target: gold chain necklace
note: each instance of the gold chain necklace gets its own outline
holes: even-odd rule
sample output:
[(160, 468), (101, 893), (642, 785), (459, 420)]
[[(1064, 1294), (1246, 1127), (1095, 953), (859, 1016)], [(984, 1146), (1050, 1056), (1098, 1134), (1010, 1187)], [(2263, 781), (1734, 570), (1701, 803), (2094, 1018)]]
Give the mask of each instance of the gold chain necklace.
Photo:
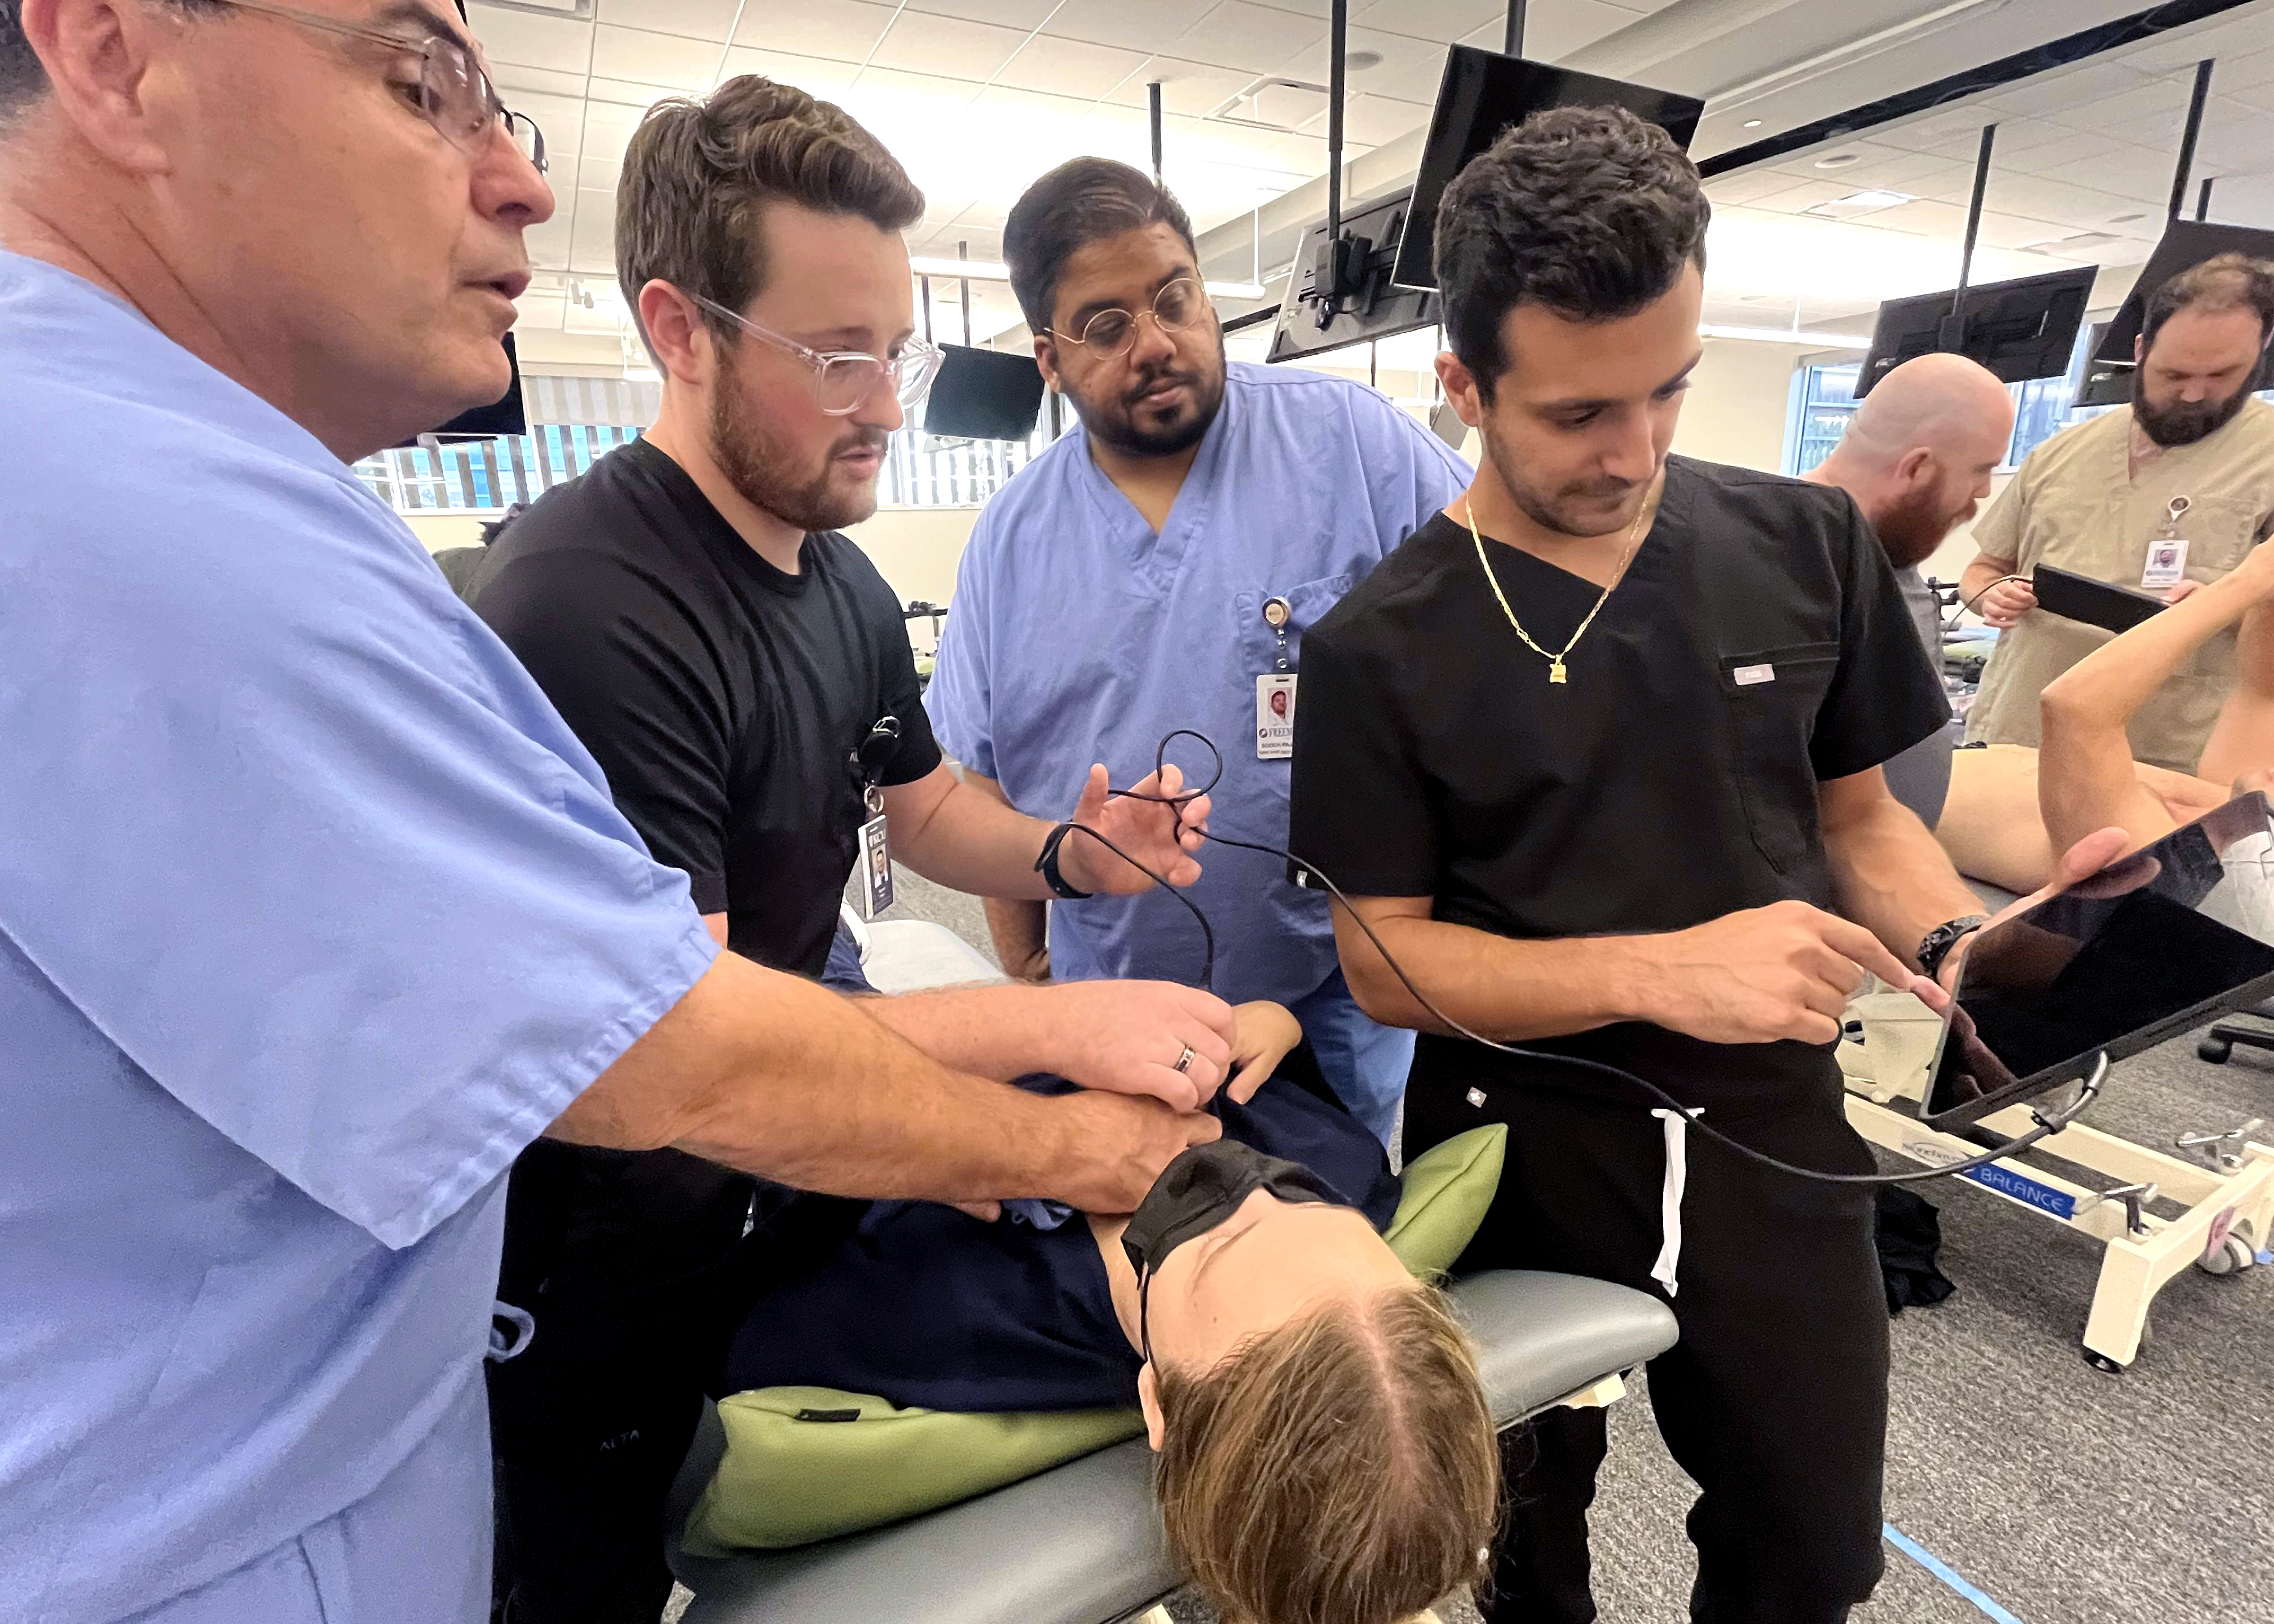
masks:
[(1560, 653), (1546, 650), (1527, 633), (1517, 617), (1495, 573), (1474, 518), (1472, 501), (1464, 497), (1464, 510), (1484, 574), (1516, 635), (1526, 646), (1549, 661), (1548, 680), (1551, 684), (1567, 684), (1566, 660), (1614, 592), (1638, 548), (1645, 521), (1653, 515), (1653, 504), (1647, 499), (1631, 530), (1628, 544), (1610, 580)]

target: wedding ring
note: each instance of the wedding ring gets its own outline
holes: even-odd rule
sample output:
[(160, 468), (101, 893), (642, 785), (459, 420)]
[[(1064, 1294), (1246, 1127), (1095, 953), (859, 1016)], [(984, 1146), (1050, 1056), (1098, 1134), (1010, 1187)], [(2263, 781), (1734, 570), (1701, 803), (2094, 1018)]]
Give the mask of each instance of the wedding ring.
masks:
[(1187, 1073), (1193, 1062), (1196, 1057), (1196, 1052), (1188, 1045), (1184, 1045), (1179, 1057), (1172, 1068), (1179, 1073)]

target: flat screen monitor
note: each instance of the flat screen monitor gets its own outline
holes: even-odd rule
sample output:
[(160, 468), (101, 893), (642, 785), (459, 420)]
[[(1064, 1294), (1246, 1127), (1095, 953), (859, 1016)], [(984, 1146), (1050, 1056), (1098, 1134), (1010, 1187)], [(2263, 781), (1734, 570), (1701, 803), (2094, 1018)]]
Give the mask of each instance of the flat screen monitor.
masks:
[[(440, 440), (486, 440), (520, 436), (528, 431), (515, 335), (508, 331), (501, 341), (508, 363), (510, 378), (507, 392), (496, 402), (468, 410), (431, 432)], [(403, 443), (407, 446), (418, 444), (416, 439)]]
[(995, 350), (952, 344), (944, 347), (946, 355), (926, 402), (923, 432), (937, 438), (1022, 441), (1033, 435), (1040, 417), (1045, 384), (1032, 353)]
[(1952, 352), (1968, 356), (2007, 383), (2067, 374), (2097, 269), (2084, 266), (2045, 274), (1969, 287), (1953, 306), (1955, 289), (1889, 301), (1879, 306), (1871, 344), (1853, 393), (1863, 398), (1882, 376), (1904, 362), (1929, 353)]
[(1457, 44), (1449, 50), (1397, 252), (1391, 280), (1401, 287), (1427, 289), (1437, 287), (1434, 264), (1434, 229), (1442, 195), (1460, 170), (1509, 127), (1545, 109), (1577, 106), (1619, 106), (1662, 128), (1686, 151), (1704, 109), (1701, 100)]
[(1957, 990), (1926, 1099), (1925, 1120), (1939, 1129), (1967, 1125), (1992, 1112), (2086, 1076), (2099, 1053), (2119, 1060), (2187, 1030), (2211, 1014), (2248, 1007), (2274, 989), (2274, 824), (2264, 793), (2241, 796), (2007, 921), (1984, 929), (1966, 943)]
[[(2274, 259), (2274, 231), (2232, 225), (2176, 220), (2169, 223), (2163, 237), (2144, 266), (2128, 297), (2105, 327), (2093, 350), (2093, 360), (2124, 364), (2127, 369), (2134, 357), (2135, 341), (2141, 333), (2146, 299), (2172, 276), (2220, 254), (2234, 251), (2258, 259)], [(2129, 400), (2128, 380), (2124, 399)]]
[(1389, 281), (1390, 257), (1409, 214), (1411, 192), (1404, 192), (1352, 205), (1344, 211), (1342, 225), (1351, 269), (1341, 297), (1324, 299), (1319, 284), (1326, 274), (1327, 223), (1322, 217), (1307, 227), (1278, 311), (1268, 361), (1283, 362), (1434, 326), (1441, 320), (1435, 292), (1395, 287)]

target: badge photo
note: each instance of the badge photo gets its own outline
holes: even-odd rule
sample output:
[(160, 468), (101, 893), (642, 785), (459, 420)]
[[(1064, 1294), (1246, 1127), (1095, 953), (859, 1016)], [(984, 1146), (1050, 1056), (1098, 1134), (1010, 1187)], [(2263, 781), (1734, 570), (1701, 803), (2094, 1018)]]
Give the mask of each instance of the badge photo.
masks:
[(1258, 760), (1291, 760), (1298, 678), (1292, 673), (1272, 673), (1257, 677), (1256, 746)]
[(862, 825), (860, 831), (860, 854), (859, 869), (863, 918), (872, 921), (892, 906), (894, 899), (894, 882), (891, 863), (886, 817), (880, 814)]

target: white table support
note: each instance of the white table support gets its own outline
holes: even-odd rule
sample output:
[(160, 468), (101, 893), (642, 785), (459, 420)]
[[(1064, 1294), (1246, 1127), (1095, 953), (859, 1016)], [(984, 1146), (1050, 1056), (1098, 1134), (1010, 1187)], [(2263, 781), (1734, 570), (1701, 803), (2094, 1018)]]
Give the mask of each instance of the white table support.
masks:
[[(2084, 1357), (2104, 1372), (2120, 1372), (2136, 1358), (2157, 1293), (2192, 1265), (2218, 1274), (2234, 1272), (2274, 1244), (2274, 1146), (2236, 1140), (2218, 1169), (2147, 1147), (2079, 1122), (2041, 1141), (2031, 1149), (2112, 1182), (2106, 1189), (2087, 1185), (2016, 1159), (1997, 1161), (1961, 1177), (2014, 1205), (2104, 1244), (2103, 1263), (2082, 1339)], [(1939, 1020), (1908, 994), (1879, 992), (1858, 998), (1849, 1012), (1864, 1025), (1863, 1042), (1842, 1042), (1839, 1053), (1849, 1086), (1849, 1121), (1867, 1140), (1924, 1165), (1947, 1164), (1980, 1155), (1983, 1146), (1923, 1126), (1914, 1110), (1924, 1094)], [(1984, 1127), (2014, 1139), (2034, 1127), (2029, 1108), (2016, 1106), (1987, 1116)], [(2152, 1209), (2155, 1202), (2178, 1205), (2180, 1214), (2167, 1219)]]

